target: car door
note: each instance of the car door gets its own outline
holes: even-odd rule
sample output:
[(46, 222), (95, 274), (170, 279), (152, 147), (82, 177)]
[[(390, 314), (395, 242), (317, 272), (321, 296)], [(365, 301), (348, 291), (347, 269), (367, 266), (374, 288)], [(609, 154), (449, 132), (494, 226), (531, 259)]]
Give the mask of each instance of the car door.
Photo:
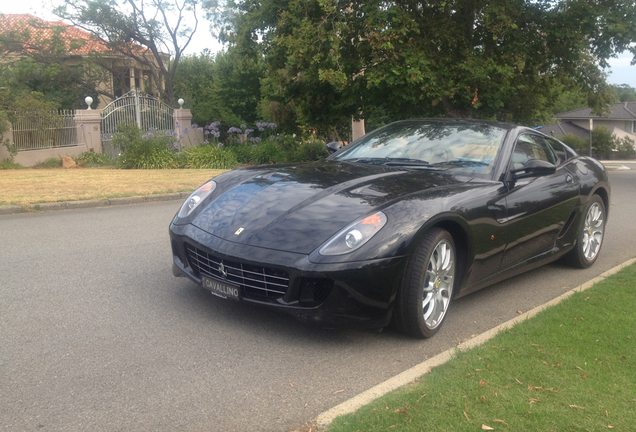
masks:
[(579, 190), (578, 179), (569, 172), (564, 161), (557, 157), (545, 138), (531, 133), (520, 134), (517, 139), (509, 168), (510, 170), (521, 169), (529, 160), (538, 159), (557, 166), (554, 173), (541, 175), (513, 180), (508, 183), (509, 190), (506, 198), (507, 242), (500, 270), (504, 270), (550, 251), (555, 247), (556, 239), (576, 206)]

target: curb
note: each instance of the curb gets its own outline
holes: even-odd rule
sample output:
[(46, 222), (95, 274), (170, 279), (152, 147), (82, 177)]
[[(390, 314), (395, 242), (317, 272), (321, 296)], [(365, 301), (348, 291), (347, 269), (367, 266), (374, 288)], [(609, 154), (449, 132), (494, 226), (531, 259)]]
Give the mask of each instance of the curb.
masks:
[(629, 170), (633, 169), (628, 166), (628, 165), (636, 163), (636, 160), (599, 160), (605, 166), (606, 170), (611, 171), (616, 171)]
[(179, 200), (184, 200), (190, 196), (192, 192), (181, 192), (174, 193), (138, 196), (91, 200), (54, 202), (35, 204), (24, 206), (11, 205), (7, 206), (0, 206), (0, 215), (46, 211), (64, 210), (86, 208), (92, 208), (110, 206), (133, 204), (162, 201)]
[(608, 165), (604, 165), (606, 170), (609, 171), (617, 171), (630, 170), (632, 169), (624, 165), (618, 164), (606, 164)]
[(548, 302), (491, 329), (435, 356), (389, 379), (319, 415), (309, 423), (322, 429), (328, 427), (336, 417), (353, 412), (390, 392), (410, 383), (428, 373), (431, 368), (439, 366), (449, 361), (456, 355), (457, 351), (465, 351), (483, 344), (503, 330), (509, 329), (520, 322), (533, 317), (545, 309), (561, 302), (575, 293), (584, 291), (611, 275), (636, 262), (636, 257), (616, 266), (583, 284), (582, 284)]

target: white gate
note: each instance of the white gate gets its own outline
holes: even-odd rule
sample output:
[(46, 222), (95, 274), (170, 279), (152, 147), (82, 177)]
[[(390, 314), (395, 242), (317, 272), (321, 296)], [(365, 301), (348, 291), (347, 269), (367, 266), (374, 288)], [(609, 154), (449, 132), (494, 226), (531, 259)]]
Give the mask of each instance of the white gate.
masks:
[(156, 133), (164, 133), (167, 131), (174, 132), (173, 108), (162, 102), (159, 99), (147, 94), (143, 93), (137, 89), (134, 89), (107, 105), (102, 111), (101, 132), (101, 136), (103, 152), (109, 154), (115, 158), (118, 154), (118, 150), (113, 148), (112, 141), (112, 137), (117, 131), (117, 126), (121, 124), (135, 124), (143, 131), (153, 130)]

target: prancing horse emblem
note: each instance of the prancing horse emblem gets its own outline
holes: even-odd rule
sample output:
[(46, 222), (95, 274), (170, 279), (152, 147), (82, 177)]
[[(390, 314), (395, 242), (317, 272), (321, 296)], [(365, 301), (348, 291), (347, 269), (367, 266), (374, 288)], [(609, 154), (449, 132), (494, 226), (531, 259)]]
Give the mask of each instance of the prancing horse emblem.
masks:
[(219, 266), (218, 270), (221, 274), (224, 279), (227, 278), (227, 271), (224, 266), (222, 262)]

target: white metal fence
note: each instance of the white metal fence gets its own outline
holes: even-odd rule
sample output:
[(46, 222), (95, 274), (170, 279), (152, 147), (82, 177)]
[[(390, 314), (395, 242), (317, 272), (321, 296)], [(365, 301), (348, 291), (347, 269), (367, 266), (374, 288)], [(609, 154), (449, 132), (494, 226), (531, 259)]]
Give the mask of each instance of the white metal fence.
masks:
[(13, 142), (18, 151), (24, 151), (66, 147), (78, 145), (76, 125), (74, 119), (75, 111), (70, 110), (54, 111), (13, 112), (8, 115), (12, 126), (13, 134)]

